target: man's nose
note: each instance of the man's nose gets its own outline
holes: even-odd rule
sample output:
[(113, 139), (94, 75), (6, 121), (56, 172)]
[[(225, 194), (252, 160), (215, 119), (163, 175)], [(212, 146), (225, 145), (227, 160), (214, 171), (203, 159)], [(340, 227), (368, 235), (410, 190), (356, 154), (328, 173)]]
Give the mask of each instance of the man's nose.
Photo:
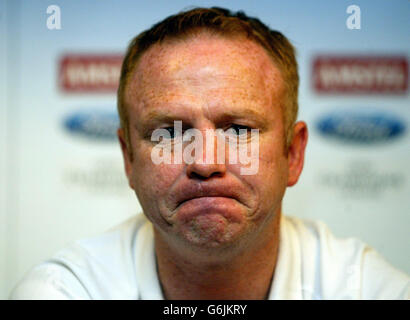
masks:
[(187, 167), (187, 174), (189, 178), (194, 179), (201, 179), (203, 180), (208, 179), (212, 177), (223, 177), (226, 171), (226, 167), (225, 164), (210, 164), (202, 163), (204, 164), (196, 163), (192, 163), (194, 164), (189, 164)]
[[(201, 179), (205, 180), (214, 177), (220, 177), (224, 176), (226, 172), (225, 157), (225, 150), (218, 143), (218, 138), (215, 136), (207, 136), (204, 132), (203, 137), (202, 155), (195, 155), (194, 162), (191, 164), (187, 164), (186, 170), (189, 178), (196, 179)], [(219, 149), (219, 155), (218, 152), (218, 147)]]

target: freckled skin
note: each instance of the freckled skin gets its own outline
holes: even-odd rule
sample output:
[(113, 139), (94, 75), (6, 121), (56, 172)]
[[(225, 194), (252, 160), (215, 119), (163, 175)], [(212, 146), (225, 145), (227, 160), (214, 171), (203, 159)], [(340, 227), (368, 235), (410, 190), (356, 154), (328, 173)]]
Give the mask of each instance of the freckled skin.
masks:
[[(283, 85), (280, 74), (262, 48), (252, 42), (239, 40), (231, 41), (234, 45), (233, 49), (225, 45), (226, 40), (216, 39), (207, 42), (202, 37), (188, 42), (153, 47), (143, 56), (127, 91), (127, 100), (130, 106), (131, 141), (135, 157), (134, 166), (137, 170), (133, 172), (131, 180), (145, 212), (152, 221), (167, 232), (189, 232), (197, 228), (185, 228), (176, 220), (177, 215), (171, 216), (166, 201), (167, 196), (182, 179), (189, 179), (186, 174), (187, 165), (153, 165), (150, 156), (153, 144), (140, 138), (135, 127), (140, 128), (144, 126), (138, 121), (151, 108), (175, 108), (175, 105), (182, 104), (187, 107), (185, 115), (192, 122), (191, 126), (201, 130), (215, 127), (212, 117), (227, 106), (234, 108), (245, 106), (258, 109), (268, 126), (267, 131), (260, 133), (260, 161), (258, 174), (254, 176), (240, 176), (240, 165), (226, 165), (226, 174), (223, 178), (236, 181), (233, 185), (240, 184), (244, 186), (245, 197), (252, 206), (249, 210), (244, 210), (240, 228), (228, 223), (224, 229), (231, 238), (236, 236), (232, 229), (238, 232), (246, 233), (246, 229), (257, 220), (263, 219), (272, 209), (278, 211), (286, 185), (286, 158), (281, 156), (283, 140), (283, 126), (280, 107), (281, 98)], [(209, 243), (209, 234), (203, 230), (205, 241), (195, 241), (204, 244)], [(268, 178), (272, 181), (271, 185), (265, 183)], [(168, 224), (172, 224), (174, 230), (170, 231)], [(211, 230), (214, 220), (209, 220)], [(189, 237), (188, 233), (181, 236)]]
[[(281, 106), (283, 102), (284, 86), (281, 74), (264, 49), (254, 42), (244, 39), (227, 39), (205, 34), (201, 34), (187, 40), (154, 45), (142, 57), (133, 75), (126, 92), (130, 125), (130, 136), (133, 160), (129, 160), (121, 129), (119, 135), (122, 146), (126, 171), (130, 186), (134, 189), (146, 216), (151, 220), (155, 228), (156, 250), (159, 265), (168, 266), (160, 269), (161, 278), (177, 278), (176, 273), (166, 273), (173, 267), (184, 262), (184, 267), (196, 265), (191, 275), (198, 279), (207, 275), (205, 271), (198, 268), (198, 264), (213, 266), (212, 287), (207, 288), (217, 297), (223, 297), (223, 289), (215, 293), (217, 274), (215, 266), (225, 263), (224, 270), (228, 270), (227, 261), (239, 263), (237, 259), (241, 260), (241, 268), (249, 267), (249, 252), (253, 251), (253, 262), (260, 266), (263, 252), (271, 252), (270, 264), (261, 263), (267, 271), (253, 276), (242, 284), (252, 288), (248, 280), (252, 279), (259, 289), (257, 277), (272, 276), (279, 239), (279, 223), (282, 200), (286, 187), (295, 184), (303, 167), (303, 154), (306, 141), (306, 127), (304, 123), (296, 125), (296, 148), (287, 155), (282, 151), (285, 139)], [(219, 128), (218, 117), (225, 109), (234, 111), (245, 107), (259, 112), (258, 124), (251, 122), (245, 125), (259, 129), (259, 171), (254, 175), (240, 175), (241, 164), (170, 164), (155, 165), (151, 160), (151, 152), (154, 145), (149, 138), (144, 137), (144, 128), (148, 125), (145, 120), (149, 111), (158, 110), (169, 112), (179, 112), (184, 123), (200, 130)], [(212, 182), (237, 191), (239, 199), (203, 199), (189, 202), (175, 209), (175, 199), (182, 186), (197, 188), (201, 182)], [(180, 293), (179, 297), (185, 296), (170, 284), (164, 289), (169, 293)], [(224, 281), (230, 278), (222, 271)], [(300, 135), (301, 139), (298, 146), (297, 140)]]

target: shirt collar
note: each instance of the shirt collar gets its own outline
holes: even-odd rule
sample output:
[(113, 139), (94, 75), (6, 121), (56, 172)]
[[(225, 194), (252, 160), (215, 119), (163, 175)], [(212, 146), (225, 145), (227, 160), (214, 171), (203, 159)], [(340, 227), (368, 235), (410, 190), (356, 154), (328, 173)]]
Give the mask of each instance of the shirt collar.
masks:
[(268, 299), (271, 300), (298, 300), (302, 299), (301, 258), (300, 247), (296, 233), (291, 224), (286, 217), (282, 215), (280, 223), (280, 239), (278, 256), (273, 279)]

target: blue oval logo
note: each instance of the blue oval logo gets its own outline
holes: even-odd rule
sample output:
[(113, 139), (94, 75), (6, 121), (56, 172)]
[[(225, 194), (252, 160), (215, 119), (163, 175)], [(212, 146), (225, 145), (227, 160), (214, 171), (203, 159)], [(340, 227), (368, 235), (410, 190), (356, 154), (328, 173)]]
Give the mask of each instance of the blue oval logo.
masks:
[(88, 138), (95, 140), (108, 141), (115, 141), (117, 137), (116, 132), (119, 126), (119, 120), (118, 116), (116, 112), (112, 112), (96, 110), (97, 111), (90, 111), (78, 112), (71, 115), (67, 117), (64, 121), (64, 127), (71, 133)]
[(325, 116), (317, 122), (317, 128), (322, 135), (328, 137), (337, 139), (346, 142), (358, 144), (374, 144), (389, 141), (402, 135), (405, 131), (405, 124), (399, 119), (389, 114), (377, 112), (377, 113), (339, 112)]

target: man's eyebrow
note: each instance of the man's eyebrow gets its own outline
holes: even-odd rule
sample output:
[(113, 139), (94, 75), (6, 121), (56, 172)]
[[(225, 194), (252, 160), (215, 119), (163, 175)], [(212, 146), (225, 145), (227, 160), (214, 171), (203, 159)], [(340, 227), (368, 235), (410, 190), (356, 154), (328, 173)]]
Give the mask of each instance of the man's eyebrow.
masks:
[(218, 114), (218, 118), (227, 119), (248, 118), (258, 120), (262, 120), (267, 117), (265, 116), (256, 109), (252, 108), (243, 108), (239, 109), (233, 110), (228, 109), (224, 110), (223, 111), (219, 116)]
[(163, 122), (165, 122), (170, 120), (177, 119), (168, 112), (161, 111), (157, 110), (152, 110), (142, 117), (143, 120), (148, 122), (152, 121)]
[[(241, 118), (244, 119), (248, 118), (252, 120), (257, 120), (262, 121), (267, 117), (253, 108), (244, 108), (233, 110), (228, 108), (217, 114), (212, 120), (222, 121), (226, 120), (237, 119)], [(174, 114), (160, 110), (150, 110), (147, 114), (142, 116), (142, 120), (145, 122), (172, 122), (175, 120), (184, 120), (184, 113), (180, 114), (176, 113)]]

